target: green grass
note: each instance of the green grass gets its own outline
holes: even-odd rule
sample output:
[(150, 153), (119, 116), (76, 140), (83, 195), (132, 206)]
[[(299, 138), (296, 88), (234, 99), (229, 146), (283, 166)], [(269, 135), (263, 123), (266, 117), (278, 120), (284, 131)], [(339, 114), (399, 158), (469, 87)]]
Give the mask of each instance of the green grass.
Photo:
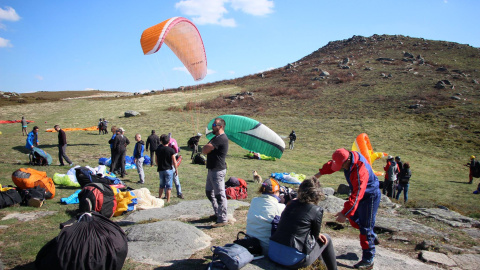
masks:
[[(0, 120), (20, 119), (22, 115), (36, 123), (29, 124), (28, 132), (35, 124), (40, 127), (40, 147), (53, 156), (53, 166), (34, 168), (46, 171), (50, 178), (55, 173), (66, 173), (69, 167), (57, 167), (57, 134), (43, 131), (59, 123), (63, 128), (96, 126), (99, 117), (110, 121), (109, 127), (116, 125), (124, 128), (131, 143), (126, 153), (132, 156), (135, 133), (140, 133), (145, 141), (153, 128), (159, 134), (171, 132), (181, 147), (184, 160), (178, 171), (186, 200), (205, 199), (204, 191), (206, 167), (189, 163), (190, 151), (186, 146), (187, 139), (198, 132), (204, 133), (206, 123), (216, 116), (223, 114), (238, 114), (254, 117), (285, 138), (293, 128), (298, 136), (294, 151), (285, 150), (283, 157), (275, 162), (253, 160), (242, 157), (248, 152), (231, 142), (227, 160), (229, 167), (226, 177), (235, 176), (249, 180), (249, 200), (257, 195), (258, 184), (252, 183), (252, 171), (256, 170), (264, 179), (274, 172), (292, 172), (313, 175), (324, 162), (328, 161), (335, 149), (343, 147), (350, 149), (357, 135), (366, 132), (369, 136), (374, 150), (400, 156), (411, 164), (412, 176), (407, 207), (432, 207), (442, 205), (468, 216), (479, 218), (480, 208), (477, 195), (471, 194), (476, 185), (468, 185), (468, 170), (464, 165), (472, 154), (479, 155), (480, 135), (480, 87), (470, 81), (480, 78), (479, 50), (463, 45), (451, 45), (463, 49), (446, 49), (449, 43), (429, 40), (425, 50), (412, 44), (424, 44), (420, 39), (387, 36), (387, 40), (370, 45), (336, 42), (342, 46), (333, 52), (328, 46), (302, 59), (297, 72), (288, 73), (282, 68), (266, 72), (264, 79), (254, 75), (197, 87), (187, 91), (177, 91), (132, 97), (96, 99), (80, 99), (64, 101), (40, 99), (41, 104), (25, 104), (1, 106)], [(69, 196), (76, 189), (57, 187), (56, 196), (41, 208), (15, 207), (0, 210), (0, 219), (11, 212), (56, 211), (54, 215), (28, 222), (13, 220), (0, 221), (0, 225), (10, 226), (0, 232), (0, 258), (9, 269), (17, 266), (29, 267), (39, 249), (59, 233), (58, 224), (69, 219), (76, 206), (66, 206), (59, 203), (60, 198)], [(20, 124), (2, 124), (0, 128), (0, 185), (12, 185), (11, 174), (18, 168), (27, 167), (28, 153), (24, 149), (26, 137), (21, 136)], [(76, 131), (67, 133), (67, 155), (78, 165), (96, 166), (99, 157), (108, 157), (110, 153), (108, 142), (110, 135), (100, 135), (96, 132)], [(188, 102), (209, 101), (221, 95), (226, 96), (245, 91), (253, 91), (255, 100), (215, 109), (215, 102), (207, 102), (191, 110), (182, 112), (166, 110), (173, 107), (184, 108)], [(146, 166), (145, 171), (147, 188), (156, 196), (158, 191), (158, 177), (156, 169)], [(425, 57), (430, 66), (411, 65), (400, 60), (404, 50)], [(336, 188), (345, 181), (342, 173), (321, 177), (323, 186)], [(453, 73), (441, 74), (435, 72), (436, 66), (447, 66), (449, 70), (462, 69), (469, 76), (455, 79)], [(336, 75), (322, 82), (310, 80), (316, 76), (313, 67), (319, 67)], [(455, 90), (440, 90), (433, 88), (437, 80), (449, 78), (456, 86)], [(130, 170), (124, 182), (129, 186), (139, 188), (137, 171)], [(347, 56), (355, 61), (349, 70), (338, 70), (337, 63)], [(149, 269), (149, 266), (128, 261), (125, 269)], [(392, 66), (375, 61), (379, 57), (391, 57), (397, 59)], [(127, 110), (135, 110), (142, 113), (140, 117), (126, 118), (122, 114)], [(293, 97), (275, 90), (280, 87), (295, 89)], [(457, 102), (448, 98), (458, 91), (466, 100)], [(384, 160), (378, 160), (372, 165), (376, 171), (383, 171)], [(346, 78), (348, 72), (356, 73), (352, 81), (339, 82), (336, 78)], [(418, 103), (423, 104), (422, 108), (413, 111), (407, 106)], [(390, 80), (379, 77), (381, 72), (394, 75)], [(205, 258), (210, 252), (201, 252), (195, 259)], [(236, 224), (235, 230), (244, 229), (244, 223)], [(404, 71), (411, 66), (418, 74)], [(314, 90), (309, 88), (312, 82), (318, 84)], [(363, 70), (365, 66), (374, 67), (372, 71)], [(200, 145), (208, 143), (203, 136)], [(172, 204), (181, 201), (174, 196)], [(218, 239), (214, 239), (220, 244), (227, 243)], [(369, 87), (360, 86), (369, 82)]]

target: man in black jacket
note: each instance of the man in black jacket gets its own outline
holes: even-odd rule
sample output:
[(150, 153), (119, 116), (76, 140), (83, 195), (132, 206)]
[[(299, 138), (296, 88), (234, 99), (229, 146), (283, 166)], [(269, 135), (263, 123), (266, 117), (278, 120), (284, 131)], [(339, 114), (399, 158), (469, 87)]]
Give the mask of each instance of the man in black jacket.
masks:
[(130, 141), (124, 135), (125, 130), (123, 128), (119, 128), (118, 131), (119, 131), (116, 136), (113, 142), (113, 146), (114, 158), (112, 161), (111, 166), (111, 171), (115, 170), (117, 168), (117, 164), (120, 168), (120, 173), (122, 178), (126, 175), (125, 168), (126, 146), (130, 144)]
[(65, 165), (63, 160), (64, 158), (68, 163), (71, 167), (73, 164), (66, 154), (66, 150), (67, 144), (66, 136), (65, 132), (61, 129), (59, 125), (55, 125), (54, 128), (58, 133), (58, 146), (59, 152), (58, 156), (59, 156), (60, 165), (58, 166), (63, 166)]
[(152, 129), (151, 134), (147, 139), (146, 144), (146, 150), (148, 151), (150, 145), (150, 153), (151, 163), (151, 167), (154, 166), (156, 159), (154, 156), (155, 155), (155, 151), (160, 144), (160, 139), (156, 134), (154, 129), (153, 131)]

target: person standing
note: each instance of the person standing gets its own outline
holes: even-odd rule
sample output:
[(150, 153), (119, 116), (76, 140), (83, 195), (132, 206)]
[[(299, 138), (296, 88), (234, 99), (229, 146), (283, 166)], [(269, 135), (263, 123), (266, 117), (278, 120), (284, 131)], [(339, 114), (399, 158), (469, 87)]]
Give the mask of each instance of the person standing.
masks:
[(153, 164), (156, 163), (155, 152), (155, 151), (160, 144), (160, 140), (158, 136), (156, 134), (154, 129), (153, 131), (152, 129), (151, 134), (147, 139), (146, 144), (146, 150), (148, 151), (150, 145), (150, 153), (151, 163), (151, 167), (155, 165)]
[(73, 164), (73, 163), (66, 154), (66, 150), (67, 144), (66, 136), (65, 132), (61, 129), (59, 125), (55, 125), (54, 128), (58, 133), (58, 147), (59, 151), (58, 153), (60, 165), (58, 166), (64, 166), (64, 158), (71, 167)]
[(323, 165), (315, 177), (319, 177), (326, 174), (331, 174), (342, 169), (351, 191), (351, 194), (345, 203), (343, 210), (336, 214), (336, 221), (342, 223), (348, 218), (352, 226), (359, 229), (360, 233), (360, 244), (362, 248), (362, 258), (354, 267), (360, 269), (373, 269), (375, 253), (375, 247), (379, 242), (373, 230), (375, 224), (375, 220), (381, 197), (381, 193), (379, 189), (379, 181), (365, 157), (358, 152), (342, 148), (336, 150), (332, 155), (332, 159)]
[(28, 134), (27, 129), (27, 125), (28, 125), (27, 121), (23, 115), (21, 120), (22, 130), (22, 136), (26, 136)]
[(393, 156), (388, 155), (390, 156), (387, 157), (387, 162), (385, 167), (384, 168), (385, 172), (384, 190), (384, 194), (386, 193), (387, 197), (392, 198), (396, 197), (394, 196), (395, 184), (397, 180), (397, 175), (400, 171), (398, 165), (394, 160)]
[(108, 122), (104, 117), (102, 121), (103, 123), (104, 134), (108, 134)]
[(192, 148), (191, 160), (192, 159), (193, 161), (193, 159), (198, 152), (198, 147), (199, 141), (202, 135), (201, 133), (197, 133), (197, 135), (190, 138), (188, 142), (187, 143), (190, 148)]
[(117, 134), (114, 139), (113, 144), (114, 159), (112, 160), (111, 167), (111, 171), (114, 171), (118, 166), (120, 169), (120, 174), (122, 178), (126, 175), (125, 168), (126, 146), (131, 143), (130, 142), (124, 135), (125, 130), (123, 128), (119, 128), (118, 130), (117, 128)]
[(172, 148), (168, 146), (170, 139), (166, 134), (162, 134), (160, 137), (161, 144), (157, 147), (156, 152), (156, 160), (158, 168), (160, 182), (159, 189), (159, 198), (162, 198), (163, 191), (165, 190), (166, 199), (168, 204), (170, 202), (171, 192), (174, 175), (178, 174), (177, 166), (177, 162), (175, 156), (175, 152)]
[[(110, 140), (108, 142), (110, 146), (111, 152), (111, 157), (110, 162), (112, 163), (114, 159), (113, 143), (115, 138), (117, 134), (117, 130), (116, 126), (112, 126), (111, 128), (112, 136)], [(113, 172), (115, 168), (111, 168), (112, 173)]]
[[(168, 147), (170, 147), (175, 150), (175, 155), (178, 165), (177, 163), (177, 168), (180, 163), (181, 161), (181, 156), (179, 155), (180, 149), (179, 149), (177, 141), (172, 137), (171, 138), (171, 133), (168, 134), (169, 140)], [(182, 193), (180, 181), (178, 175), (179, 174), (175, 174), (174, 179), (173, 179), (177, 193), (177, 197), (181, 199), (184, 199), (184, 197)], [(172, 167), (172, 169), (176, 169), (174, 168)]]
[(294, 149), (294, 144), (296, 140), (296, 134), (294, 130), (293, 129), (289, 136), (290, 141), (289, 142), (289, 149), (292, 150)]
[(135, 145), (133, 154), (134, 160), (140, 180), (136, 183), (143, 184), (144, 184), (145, 180), (145, 176), (143, 168), (144, 156), (144, 149), (145, 149), (143, 140), (141, 140), (141, 136), (138, 132), (135, 136), (136, 145), (135, 143)]
[(470, 158), (470, 162), (464, 165), (468, 167), (469, 167), (469, 182), (467, 183), (472, 184), (473, 182), (473, 180), (475, 168), (476, 163), (475, 158), (476, 158), (473, 154)]
[(398, 190), (396, 195), (396, 199), (398, 202), (402, 189), (404, 192), (404, 203), (406, 204), (408, 199), (409, 181), (411, 177), (411, 173), (410, 166), (408, 162), (406, 162), (403, 166), (403, 172), (399, 174), (399, 181)]
[(207, 160), (206, 167), (208, 170), (205, 189), (207, 198), (210, 200), (215, 214), (211, 217), (216, 217), (216, 223), (212, 225), (213, 228), (228, 225), (227, 208), (227, 200), (225, 192), (225, 183), (224, 179), (226, 174), (227, 165), (225, 159), (228, 152), (228, 145), (229, 147), (228, 139), (224, 131), (225, 125), (225, 121), (221, 118), (216, 118), (212, 126), (213, 134), (216, 136), (208, 142), (202, 149), (203, 154), (207, 155)]

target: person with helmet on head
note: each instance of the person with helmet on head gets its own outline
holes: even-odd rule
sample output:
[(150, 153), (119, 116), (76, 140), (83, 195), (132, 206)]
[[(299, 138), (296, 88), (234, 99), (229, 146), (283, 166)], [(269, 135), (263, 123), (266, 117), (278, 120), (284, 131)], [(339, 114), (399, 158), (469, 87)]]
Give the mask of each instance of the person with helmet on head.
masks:
[(473, 177), (478, 177), (480, 176), (476, 176), (475, 170), (476, 164), (479, 161), (475, 161), (476, 156), (472, 155), (470, 157), (470, 162), (464, 165), (468, 167), (469, 167), (469, 182), (467, 183), (472, 184), (473, 182)]
[(336, 150), (332, 155), (332, 159), (323, 165), (315, 177), (319, 177), (326, 174), (331, 174), (342, 169), (351, 191), (351, 194), (348, 199), (344, 204), (344, 208), (336, 214), (336, 221), (342, 223), (348, 218), (352, 226), (360, 230), (360, 242), (362, 249), (362, 258), (354, 267), (360, 269), (373, 269), (375, 253), (375, 247), (379, 242), (373, 230), (375, 224), (375, 220), (381, 197), (381, 193), (379, 189), (379, 182), (377, 177), (374, 173), (371, 166), (364, 156), (356, 151), (352, 151), (342, 148)]

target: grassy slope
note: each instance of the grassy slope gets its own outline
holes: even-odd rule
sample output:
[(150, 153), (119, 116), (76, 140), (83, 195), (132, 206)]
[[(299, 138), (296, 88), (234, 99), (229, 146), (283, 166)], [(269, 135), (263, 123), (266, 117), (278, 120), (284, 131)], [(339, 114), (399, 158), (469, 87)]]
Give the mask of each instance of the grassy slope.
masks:
[[(183, 148), (182, 153), (186, 158), (179, 171), (183, 189), (187, 199), (204, 199), (205, 167), (188, 163), (189, 151), (185, 148), (187, 139), (198, 131), (204, 133), (204, 125), (216, 115), (234, 113), (250, 116), (264, 123), (282, 136), (287, 136), (293, 128), (299, 137), (294, 151), (286, 150), (283, 157), (275, 162), (257, 161), (242, 158), (246, 151), (232, 144), (228, 157), (229, 167), (228, 175), (252, 180), (251, 171), (256, 169), (264, 178), (273, 172), (294, 172), (311, 175), (316, 172), (320, 164), (328, 160), (334, 149), (342, 147), (350, 148), (356, 136), (365, 131), (369, 136), (374, 150), (400, 156), (411, 163), (413, 174), (410, 190), (410, 206), (426, 206), (443, 205), (467, 215), (479, 216), (478, 196), (471, 195), (474, 186), (465, 184), (468, 179), (468, 169), (462, 166), (471, 154), (478, 154), (480, 126), (478, 119), (480, 87), (471, 80), (480, 78), (479, 49), (448, 42), (430, 41), (399, 36), (376, 36), (368, 38), (357, 37), (347, 40), (334, 42), (298, 61), (294, 72), (284, 68), (265, 72), (263, 78), (256, 75), (202, 86), (191, 91), (173, 92), (129, 98), (57, 101), (33, 105), (4, 106), (0, 111), (0, 119), (19, 119), (23, 114), (43, 130), (58, 123), (63, 127), (88, 127), (96, 124), (99, 117), (108, 119), (111, 125), (124, 127), (133, 144), (134, 133), (141, 133), (145, 140), (153, 128), (159, 133), (171, 132)], [(65, 221), (76, 207), (59, 205), (59, 199), (73, 193), (73, 189), (59, 187), (55, 198), (40, 210), (58, 210), (56, 215), (33, 222), (21, 222), (14, 220), (0, 221), (0, 225), (11, 225), (0, 236), (1, 260), (9, 267), (27, 264), (32, 261), (42, 245), (58, 234), (58, 223)], [(0, 125), (1, 136), (0, 155), (0, 185), (12, 184), (10, 174), (29, 159), (23, 149), (25, 137), (20, 136), (20, 124)], [(100, 136), (93, 132), (67, 132), (68, 147), (66, 152), (76, 164), (95, 166), (98, 159), (109, 155), (108, 136)], [(56, 133), (40, 132), (41, 147), (51, 154), (57, 165)], [(254, 100), (246, 100), (227, 105), (217, 96), (234, 94), (243, 91), (254, 92)], [(428, 65), (420, 65), (402, 61), (403, 51), (423, 55)], [(155, 195), (158, 184), (155, 168), (146, 167), (147, 186)], [(341, 173), (322, 177), (323, 184), (334, 188), (345, 181)], [(455, 89), (433, 89), (437, 80), (448, 79), (454, 83)], [(195, 107), (193, 111), (178, 112), (174, 107), (183, 108), (187, 102), (209, 101)], [(68, 168), (52, 166), (38, 169), (45, 170), (51, 178), (55, 172), (65, 173)], [(13, 211), (29, 212), (35, 209), (27, 207), (1, 209), (0, 218)], [(324, 81), (312, 81), (319, 73), (315, 68), (326, 70), (332, 75)], [(142, 117), (124, 118), (122, 113), (127, 110), (142, 111)], [(132, 170), (125, 182), (136, 188), (137, 173)], [(348, 70), (339, 69), (338, 64), (345, 57), (349, 57), (351, 64)], [(392, 64), (375, 60), (380, 57), (390, 57), (396, 59)], [(255, 196), (256, 184), (250, 183), (249, 200)], [(374, 165), (374, 169), (382, 171), (383, 161), (379, 160)], [(458, 92), (464, 100), (456, 101), (449, 98)], [(448, 67), (448, 72), (435, 72), (438, 66)], [(413, 110), (407, 106), (419, 103), (421, 108)], [(381, 73), (392, 74), (391, 78), (381, 78)], [(131, 145), (128, 150), (130, 155), (133, 150)], [(207, 143), (203, 137), (201, 144)]]

